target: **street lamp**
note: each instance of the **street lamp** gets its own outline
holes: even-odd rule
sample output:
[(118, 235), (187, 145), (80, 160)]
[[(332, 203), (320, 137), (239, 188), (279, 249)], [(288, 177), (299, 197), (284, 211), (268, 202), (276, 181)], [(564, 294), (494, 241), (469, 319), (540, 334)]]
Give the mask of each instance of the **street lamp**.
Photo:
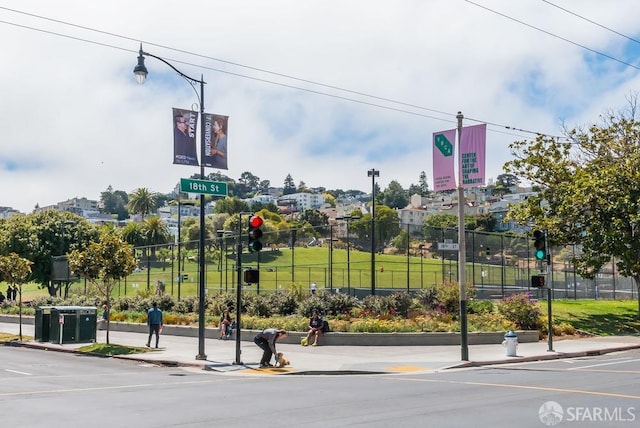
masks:
[(375, 295), (375, 177), (379, 177), (379, 171), (373, 168), (367, 171), (368, 177), (372, 177), (372, 198), (371, 221), (371, 295)]
[(362, 218), (359, 216), (353, 216), (349, 214), (340, 217), (336, 217), (336, 220), (345, 220), (347, 225), (346, 237), (347, 243), (347, 273), (348, 271), (347, 280), (348, 294), (352, 293), (351, 292), (350, 269), (350, 240), (349, 229), (351, 220), (356, 220)]
[[(205, 179), (204, 166), (205, 144), (204, 109), (204, 82), (202, 74), (200, 80), (187, 76), (163, 58), (154, 55), (143, 51), (141, 43), (140, 45), (138, 63), (134, 69), (134, 73), (139, 84), (144, 84), (148, 72), (144, 62), (146, 56), (154, 58), (166, 64), (187, 81), (194, 90), (199, 101), (200, 107), (200, 121), (201, 127), (200, 150), (200, 175), (201, 179)], [(199, 317), (198, 324), (198, 353), (195, 359), (204, 361), (207, 357), (205, 353), (205, 258), (204, 250), (205, 246), (205, 203), (204, 194), (200, 194), (200, 219), (199, 242)], [(200, 93), (196, 89), (195, 84), (199, 84)]]

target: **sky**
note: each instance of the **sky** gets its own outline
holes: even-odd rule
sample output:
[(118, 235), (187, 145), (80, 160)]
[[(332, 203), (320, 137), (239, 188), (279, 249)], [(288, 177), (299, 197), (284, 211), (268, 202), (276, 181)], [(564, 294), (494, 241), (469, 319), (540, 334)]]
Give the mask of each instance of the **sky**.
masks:
[(204, 81), (205, 112), (228, 116), (228, 171), (207, 169), (206, 173), (219, 171), (237, 181), (246, 170), (280, 188), (289, 173), (297, 185), (370, 192), (372, 183), (366, 172), (373, 168), (380, 172), (375, 182), (384, 190), (393, 179), (405, 188), (418, 183), (422, 170), (433, 189), (432, 134), (456, 127), (456, 113), (462, 111), (464, 127), (487, 122), (487, 181), (503, 173), (503, 164), (513, 158), (509, 143), (535, 139), (535, 132), (562, 137), (564, 129), (598, 124), (604, 111), (624, 109), (629, 96), (640, 89), (640, 28), (637, 24), (640, 8), (638, 0), (521, 0), (348, 0), (196, 0), (181, 2), (150, 1), (0, 0), (0, 119), (0, 206), (11, 207), (25, 213), (75, 197), (97, 200), (108, 187), (130, 193), (139, 188), (170, 194), (181, 179), (200, 173), (198, 167), (173, 164), (172, 108), (199, 110), (199, 87), (193, 88), (166, 64), (150, 56), (144, 61), (149, 72), (145, 85), (137, 85), (133, 72), (141, 42), (145, 51), (162, 58), (186, 75)]

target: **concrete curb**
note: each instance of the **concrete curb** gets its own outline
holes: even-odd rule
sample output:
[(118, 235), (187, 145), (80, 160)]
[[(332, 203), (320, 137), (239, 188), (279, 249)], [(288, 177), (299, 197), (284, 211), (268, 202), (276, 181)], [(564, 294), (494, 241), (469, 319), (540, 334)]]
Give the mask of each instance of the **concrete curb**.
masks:
[[(460, 345), (460, 333), (427, 332), (417, 333), (358, 333), (330, 332), (323, 335), (322, 344), (328, 346), (435, 346)], [(499, 344), (503, 341), (504, 332), (469, 332), (467, 337), (468, 345)], [(198, 326), (164, 325), (163, 334), (168, 335), (190, 337), (198, 337)], [(110, 322), (110, 331), (116, 331), (142, 333), (148, 333), (148, 326), (143, 324), (120, 322)], [(519, 343), (534, 343), (539, 340), (538, 331), (517, 331)], [(301, 339), (306, 336), (306, 332), (289, 332), (286, 338), (281, 340), (281, 343), (299, 344)], [(251, 341), (260, 330), (241, 330), (241, 341)], [(216, 339), (219, 334), (218, 328), (206, 327), (205, 332), (205, 339)], [(0, 322), (15, 323), (19, 322), (18, 316), (12, 315), (0, 314)], [(22, 323), (33, 325), (36, 317), (22, 315)], [(235, 340), (232, 336), (231, 340)]]
[(446, 369), (465, 368), (518, 363), (527, 362), (574, 358), (599, 355), (636, 349), (640, 349), (640, 345), (633, 344), (610, 348), (571, 352), (564, 352), (548, 351), (551, 353), (544, 355), (540, 354), (531, 356), (526, 356), (507, 357), (508, 359), (477, 361), (464, 362), (447, 367)]

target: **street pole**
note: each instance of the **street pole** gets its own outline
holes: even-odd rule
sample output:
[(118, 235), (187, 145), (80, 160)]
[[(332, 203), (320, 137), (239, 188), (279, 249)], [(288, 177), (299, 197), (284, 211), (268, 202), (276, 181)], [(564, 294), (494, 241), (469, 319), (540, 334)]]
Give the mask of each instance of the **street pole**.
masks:
[[(204, 82), (202, 74), (200, 79), (196, 79), (188, 76), (183, 73), (165, 59), (143, 51), (141, 43), (140, 45), (138, 63), (134, 69), (134, 73), (139, 84), (143, 84), (148, 73), (147, 69), (144, 63), (145, 56), (150, 56), (164, 63), (174, 70), (191, 85), (199, 99), (201, 131), (200, 136), (200, 175), (201, 179), (205, 179), (204, 166), (205, 142), (204, 109)], [(204, 336), (205, 338), (205, 256), (204, 252), (205, 244), (205, 199), (204, 194), (200, 194), (199, 266), (199, 291), (198, 295), (199, 299), (198, 334), (198, 353), (195, 358), (198, 360), (206, 360)], [(194, 84), (199, 84), (199, 95)]]
[(333, 292), (333, 228), (334, 224), (330, 224), (330, 235), (329, 256), (329, 287), (331, 292)]
[(410, 225), (411, 224), (407, 223), (407, 291), (409, 294), (410, 288)]
[(181, 266), (182, 265), (181, 252), (181, 202), (182, 201), (178, 200), (178, 234), (177, 238), (178, 252), (177, 250), (178, 256), (178, 279), (177, 298), (180, 302), (181, 296), (182, 269)]
[[(458, 168), (458, 232), (459, 254), (458, 260), (460, 307), (461, 350), (461, 361), (469, 361), (467, 330), (467, 307), (466, 284), (466, 260), (464, 210), (465, 201), (464, 190), (462, 184), (462, 166), (459, 161)], [(457, 115), (457, 127), (459, 151), (462, 132), (462, 126), (463, 114), (459, 111)]]
[(371, 279), (371, 295), (375, 295), (376, 272), (375, 271), (375, 177), (379, 177), (379, 171), (373, 168), (367, 172), (368, 176), (372, 178), (372, 192), (371, 215)]

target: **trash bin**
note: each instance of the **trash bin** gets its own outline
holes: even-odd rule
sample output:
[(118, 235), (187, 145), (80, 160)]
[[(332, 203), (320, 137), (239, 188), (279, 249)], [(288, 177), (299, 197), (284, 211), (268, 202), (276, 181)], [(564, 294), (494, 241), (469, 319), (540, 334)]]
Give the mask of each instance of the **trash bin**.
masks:
[(516, 333), (512, 331), (508, 331), (504, 336), (503, 346), (506, 346), (506, 356), (513, 357), (517, 357), (517, 348), (518, 342)]
[(97, 308), (93, 307), (84, 307), (78, 309), (78, 342), (96, 342), (97, 326)]
[(49, 341), (60, 344), (69, 343), (95, 342), (97, 325), (97, 307), (64, 306), (51, 307), (50, 322), (50, 332)]
[(51, 310), (51, 306), (43, 306), (41, 307), (37, 307), (35, 312), (34, 335), (34, 340), (42, 342), (48, 342), (50, 339), (50, 326)]

